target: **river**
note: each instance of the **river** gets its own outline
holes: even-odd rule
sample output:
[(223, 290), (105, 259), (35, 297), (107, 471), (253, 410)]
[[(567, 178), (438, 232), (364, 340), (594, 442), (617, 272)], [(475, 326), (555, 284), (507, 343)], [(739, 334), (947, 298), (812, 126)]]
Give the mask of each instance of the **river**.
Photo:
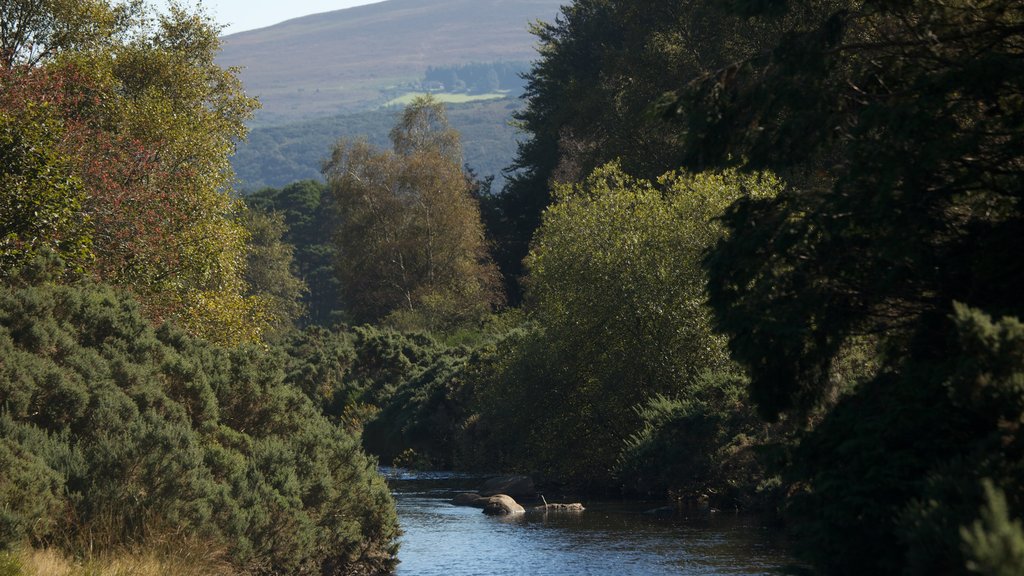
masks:
[(587, 511), (580, 513), (533, 511), (510, 517), (489, 517), (476, 508), (450, 505), (453, 493), (478, 489), (482, 478), (450, 473), (407, 473), (397, 470), (386, 470), (403, 531), (397, 576), (517, 576), (534, 575), (557, 576), (643, 576), (758, 575), (777, 574), (776, 569), (788, 561), (777, 538), (754, 517), (723, 512), (665, 517), (642, 513), (658, 503), (587, 502)]

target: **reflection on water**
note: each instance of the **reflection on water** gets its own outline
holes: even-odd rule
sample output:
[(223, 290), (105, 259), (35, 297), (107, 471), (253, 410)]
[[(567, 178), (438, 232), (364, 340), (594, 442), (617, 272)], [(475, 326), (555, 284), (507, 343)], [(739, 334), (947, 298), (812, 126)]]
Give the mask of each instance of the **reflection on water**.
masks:
[(770, 574), (787, 559), (767, 528), (760, 527), (755, 518), (724, 513), (691, 518), (650, 516), (641, 512), (656, 505), (588, 502), (586, 513), (529, 511), (524, 515), (508, 517), (488, 517), (477, 508), (452, 506), (449, 502), (454, 493), (478, 488), (481, 478), (448, 473), (407, 474), (388, 469), (389, 482), (396, 499), (403, 534), (397, 574), (404, 576), (446, 575), (451, 576), (547, 575), (556, 576), (598, 575), (647, 576), (674, 575), (749, 575)]

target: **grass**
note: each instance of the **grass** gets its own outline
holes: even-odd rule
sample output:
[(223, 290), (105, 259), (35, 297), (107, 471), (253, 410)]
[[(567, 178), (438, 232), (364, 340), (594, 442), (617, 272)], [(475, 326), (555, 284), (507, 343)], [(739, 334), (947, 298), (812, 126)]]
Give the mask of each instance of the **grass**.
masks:
[[(504, 98), (508, 96), (508, 90), (494, 93), (474, 94), (438, 92), (431, 93), (436, 100), (443, 103), (460, 104), (479, 101), (494, 100)], [(393, 99), (384, 104), (384, 107), (397, 106), (405, 106), (411, 103), (415, 98), (425, 95), (427, 93), (408, 93)]]
[(235, 576), (236, 572), (222, 559), (203, 553), (198, 554), (194, 551), (123, 551), (80, 560), (72, 558), (55, 549), (38, 549), (24, 548), (14, 551), (0, 552), (0, 576), (218, 576)]

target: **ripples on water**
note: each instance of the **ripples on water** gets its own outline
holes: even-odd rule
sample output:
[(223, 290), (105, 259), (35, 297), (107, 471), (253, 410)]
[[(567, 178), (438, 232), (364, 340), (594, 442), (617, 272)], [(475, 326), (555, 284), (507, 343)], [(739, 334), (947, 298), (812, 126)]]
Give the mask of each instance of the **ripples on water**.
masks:
[(512, 517), (488, 517), (477, 508), (452, 506), (449, 502), (455, 492), (477, 489), (481, 478), (447, 473), (404, 473), (389, 469), (387, 473), (396, 501), (403, 532), (397, 575), (404, 576), (516, 576), (527, 575), (572, 576), (753, 575), (772, 574), (787, 560), (769, 530), (760, 526), (755, 518), (724, 513), (692, 518), (650, 516), (640, 513), (658, 504), (641, 505), (626, 503), (587, 503), (586, 513), (532, 511)]

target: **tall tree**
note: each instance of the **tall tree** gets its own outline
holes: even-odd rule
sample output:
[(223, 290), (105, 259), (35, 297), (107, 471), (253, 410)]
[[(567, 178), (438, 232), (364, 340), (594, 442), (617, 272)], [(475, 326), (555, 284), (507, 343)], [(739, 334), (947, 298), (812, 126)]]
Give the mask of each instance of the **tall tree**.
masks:
[(251, 208), (259, 211), (280, 213), (283, 217), (286, 228), (282, 240), (294, 247), (294, 264), (296, 275), (309, 287), (303, 298), (306, 313), (302, 322), (323, 326), (328, 326), (337, 321), (345, 312), (338, 278), (335, 272), (336, 248), (330, 237), (334, 226), (332, 221), (334, 212), (330, 205), (331, 196), (325, 184), (314, 179), (292, 183), (280, 189), (267, 188), (246, 196), (246, 203)]
[[(175, 319), (194, 332), (226, 342), (258, 338), (262, 323), (259, 302), (245, 297), (244, 269), (247, 238), (237, 202), (230, 195), (232, 176), (228, 159), (256, 102), (243, 94), (235, 71), (222, 69), (213, 62), (219, 46), (219, 28), (201, 13), (192, 14), (176, 6), (152, 19), (140, 5), (95, 1), (24, 0), (5, 5), (3, 33), (5, 54), (0, 107), (16, 117), (34, 109), (44, 111), (59, 134), (55, 154), (83, 189), (76, 221), (88, 226), (85, 235), (91, 256), (83, 271), (137, 294), (153, 321)], [(36, 188), (54, 185), (40, 173), (34, 182)]]
[(293, 263), (294, 247), (282, 240), (287, 228), (282, 215), (251, 209), (246, 212), (246, 226), (250, 237), (245, 274), (249, 294), (261, 299), (268, 316), (267, 337), (277, 338), (294, 328), (305, 310), (300, 298), (308, 291), (303, 281), (293, 274)]
[[(804, 489), (793, 502), (793, 519), (804, 537), (803, 553), (825, 574), (902, 573), (965, 573), (958, 527), (972, 519), (982, 500), (981, 478), (992, 478), (1005, 492), (1011, 511), (1024, 510), (1024, 468), (1020, 385), (1011, 384), (1023, 368), (1018, 340), (1024, 268), (1016, 254), (1024, 229), (1024, 6), (1011, 0), (826, 3), (826, 17), (794, 21), (789, 34), (764, 51), (684, 86), (669, 112), (683, 115), (687, 133), (687, 161), (693, 166), (741, 164), (748, 168), (770, 167), (787, 176), (791, 188), (774, 200), (742, 200), (725, 216), (730, 232), (710, 257), (710, 292), (718, 326), (729, 335), (732, 354), (751, 371), (753, 395), (767, 418), (820, 415), (796, 452), (791, 478)], [(849, 343), (867, 333), (880, 340), (883, 363), (843, 396), (836, 396), (837, 360)], [(799, 12), (815, 2), (743, 4), (783, 5)]]
[(748, 19), (722, 11), (721, 3), (704, 0), (577, 0), (564, 6), (555, 22), (535, 25), (540, 57), (527, 76), (526, 108), (515, 117), (527, 135), (510, 170), (508, 183), (499, 196), (489, 225), (498, 239), (497, 258), (510, 287), (523, 272), (521, 263), (544, 208), (551, 202), (549, 191), (554, 184), (577, 182), (599, 166), (615, 160), (632, 176), (652, 180), (678, 166), (684, 151), (678, 129), (652, 112), (652, 105), (668, 91), (704, 73), (751, 54), (778, 35), (780, 28), (776, 23)]
[(528, 260), (527, 300), (538, 329), (499, 353), (496, 372), (482, 392), (484, 417), (521, 468), (535, 468), (594, 487), (607, 487), (626, 439), (640, 430), (640, 415), (633, 409), (657, 394), (683, 394), (703, 372), (719, 372), (729, 367), (724, 338), (711, 331), (711, 314), (705, 300), (705, 273), (701, 267), (702, 253), (720, 237), (723, 229), (717, 217), (738, 196), (772, 197), (782, 184), (771, 175), (743, 176), (733, 173), (695, 175), (668, 173), (656, 182), (632, 178), (614, 164), (596, 169), (582, 184), (557, 186), (555, 203), (546, 210)]
[(338, 268), (348, 308), (356, 321), (376, 321), (390, 315), (393, 320), (401, 322), (401, 318), (436, 329), (478, 317), (500, 301), (494, 266), (490, 263), (484, 241), (478, 203), (470, 194), (470, 182), (462, 170), (461, 148), (457, 133), (448, 126), (443, 105), (425, 96), (410, 104), (390, 134), (395, 151), (379, 150), (362, 141), (340, 141), (324, 167), (337, 213)]

